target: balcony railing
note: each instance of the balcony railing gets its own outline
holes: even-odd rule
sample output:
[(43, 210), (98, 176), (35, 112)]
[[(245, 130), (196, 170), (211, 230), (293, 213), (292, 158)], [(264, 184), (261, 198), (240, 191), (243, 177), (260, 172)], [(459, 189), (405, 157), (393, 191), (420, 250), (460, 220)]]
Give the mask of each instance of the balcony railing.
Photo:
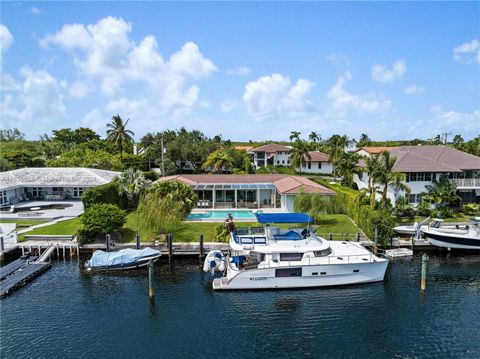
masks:
[(451, 179), (452, 183), (456, 184), (457, 188), (462, 189), (480, 189), (480, 178), (467, 178), (463, 179)]

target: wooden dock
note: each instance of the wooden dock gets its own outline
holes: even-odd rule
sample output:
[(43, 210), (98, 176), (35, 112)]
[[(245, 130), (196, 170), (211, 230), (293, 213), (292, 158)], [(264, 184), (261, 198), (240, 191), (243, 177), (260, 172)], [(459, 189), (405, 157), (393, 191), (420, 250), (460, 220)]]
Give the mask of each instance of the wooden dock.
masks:
[(43, 273), (51, 267), (51, 263), (47, 262), (41, 261), (35, 257), (31, 257), (29, 258), (21, 258), (1, 268), (0, 269), (0, 298), (5, 297), (34, 279)]

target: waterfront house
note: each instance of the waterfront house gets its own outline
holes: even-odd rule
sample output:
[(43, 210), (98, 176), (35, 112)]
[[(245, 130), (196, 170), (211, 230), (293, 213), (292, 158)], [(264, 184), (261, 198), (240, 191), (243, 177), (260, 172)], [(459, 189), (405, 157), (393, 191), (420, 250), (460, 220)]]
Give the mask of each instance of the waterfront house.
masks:
[[(472, 155), (444, 145), (427, 145), (423, 146), (407, 146), (395, 147), (390, 150), (391, 156), (397, 158), (393, 170), (405, 174), (405, 183), (410, 187), (411, 191), (408, 197), (409, 203), (415, 205), (421, 201), (422, 193), (427, 191), (426, 186), (431, 185), (434, 179), (440, 179), (441, 176), (447, 176), (457, 187), (458, 194), (461, 198), (463, 203), (480, 203), (480, 157)], [(360, 189), (368, 187), (368, 176), (365, 172), (358, 176), (354, 176), (357, 185)], [(394, 204), (396, 197), (406, 195), (402, 192), (397, 192), (392, 189), (388, 189), (388, 197)]]
[(274, 143), (264, 145), (250, 150), (249, 153), (253, 154), (253, 163), (255, 168), (266, 167), (267, 165), (284, 166), (289, 166), (290, 164), (289, 158), (291, 147), (289, 146), (285, 146)]
[(111, 182), (120, 173), (112, 171), (87, 168), (50, 168), (23, 168), (4, 172), (0, 172), (0, 207), (8, 206), (22, 201), (38, 199), (49, 200), (79, 199), (86, 189)]
[(333, 164), (330, 159), (330, 156), (322, 152), (318, 151), (309, 151), (310, 158), (305, 158), (306, 162), (304, 166), (295, 169), (299, 172), (305, 173), (320, 174), (333, 174)]
[(333, 191), (323, 186), (304, 177), (278, 174), (262, 175), (258, 174), (252, 175), (214, 174), (181, 174), (162, 178), (157, 181), (179, 181), (187, 184), (193, 188), (197, 194), (199, 198), (196, 208), (224, 209), (247, 208), (253, 209), (270, 208), (276, 208), (289, 212), (293, 212), (293, 204), (295, 196), (303, 191), (307, 193), (318, 193), (328, 196), (336, 194)]

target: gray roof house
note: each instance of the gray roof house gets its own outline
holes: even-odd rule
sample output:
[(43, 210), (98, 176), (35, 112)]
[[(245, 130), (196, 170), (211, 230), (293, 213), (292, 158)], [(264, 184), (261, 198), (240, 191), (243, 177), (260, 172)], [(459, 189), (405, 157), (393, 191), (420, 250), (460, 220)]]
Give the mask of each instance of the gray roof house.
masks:
[(111, 182), (120, 173), (112, 171), (86, 168), (23, 168), (4, 172), (0, 172), (0, 206), (5, 206), (30, 199), (62, 200), (69, 198), (80, 198), (85, 189), (97, 186)]

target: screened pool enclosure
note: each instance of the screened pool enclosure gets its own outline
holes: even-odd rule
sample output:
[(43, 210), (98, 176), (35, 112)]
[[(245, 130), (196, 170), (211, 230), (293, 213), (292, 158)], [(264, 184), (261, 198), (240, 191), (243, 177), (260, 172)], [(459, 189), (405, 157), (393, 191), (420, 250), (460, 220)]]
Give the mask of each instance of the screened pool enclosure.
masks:
[(272, 183), (224, 184), (199, 183), (193, 187), (199, 198), (197, 208), (211, 208), (215, 209), (228, 208), (275, 208), (280, 207), (280, 196), (277, 192), (276, 188)]

